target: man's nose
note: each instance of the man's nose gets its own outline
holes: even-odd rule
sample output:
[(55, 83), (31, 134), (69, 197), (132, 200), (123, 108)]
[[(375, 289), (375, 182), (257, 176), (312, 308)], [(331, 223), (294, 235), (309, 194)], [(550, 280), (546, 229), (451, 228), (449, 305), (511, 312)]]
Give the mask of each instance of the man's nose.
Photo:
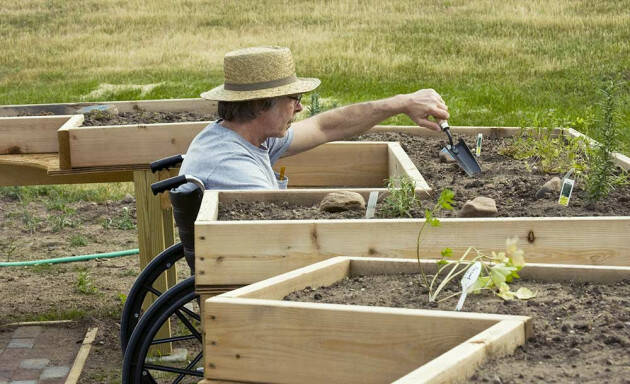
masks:
[(301, 102), (298, 102), (295, 107), (294, 112), (294, 113), (298, 113), (303, 110), (303, 106), (302, 106)]

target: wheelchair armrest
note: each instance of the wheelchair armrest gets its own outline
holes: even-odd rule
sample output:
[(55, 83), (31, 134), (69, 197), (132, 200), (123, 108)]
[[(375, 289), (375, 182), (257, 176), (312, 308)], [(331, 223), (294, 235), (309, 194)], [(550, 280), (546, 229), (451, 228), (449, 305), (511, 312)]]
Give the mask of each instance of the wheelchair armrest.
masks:
[(150, 164), (151, 171), (154, 173), (160, 170), (167, 169), (171, 167), (175, 167), (183, 161), (184, 155), (180, 154), (168, 157), (155, 161)]

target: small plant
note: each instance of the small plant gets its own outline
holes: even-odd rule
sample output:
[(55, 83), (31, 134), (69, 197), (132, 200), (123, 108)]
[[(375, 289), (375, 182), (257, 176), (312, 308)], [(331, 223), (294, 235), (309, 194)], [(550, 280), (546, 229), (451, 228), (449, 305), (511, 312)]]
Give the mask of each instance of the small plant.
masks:
[(48, 222), (51, 224), (52, 228), (51, 228), (53, 232), (60, 232), (63, 228), (70, 227), (74, 228), (77, 224), (70, 216), (70, 214), (61, 212), (63, 213), (48, 216)]
[(534, 166), (546, 173), (565, 173), (571, 169), (575, 170), (576, 174), (580, 175), (587, 170), (587, 158), (588, 144), (582, 137), (562, 136), (554, 135), (555, 128), (584, 126), (590, 118), (585, 119), (579, 118), (572, 120), (556, 118), (554, 110), (550, 110), (545, 113), (536, 115), (528, 121), (522, 123), (523, 127), (527, 126), (531, 128), (522, 128), (520, 134), (514, 137), (511, 143), (500, 149), (498, 153), (520, 160), (527, 160), (527, 167), (531, 170)]
[(312, 93), (310, 99), (310, 104), (307, 108), (308, 112), (308, 116), (311, 117), (316, 115), (327, 110), (332, 109), (338, 107), (338, 103), (334, 101), (330, 102), (323, 103), (318, 93)]
[[(453, 252), (449, 247), (441, 251), (441, 258), (437, 263), (437, 271), (431, 278), (424, 272), (420, 258), (420, 247), (427, 223), (434, 227), (440, 226), (440, 222), (436, 215), (440, 210), (452, 210), (454, 194), (451, 190), (445, 189), (441, 193), (435, 206), (431, 210), (425, 209), (425, 220), (418, 234), (416, 253), (421, 276), (425, 285), (428, 289), (428, 296), (429, 302), (439, 302), (461, 294), (460, 291), (438, 300), (438, 297), (444, 288), (455, 278), (463, 274), (478, 261), (481, 265), (481, 273), (470, 290), (477, 293), (483, 290), (490, 290), (507, 301), (514, 298), (527, 299), (536, 296), (528, 288), (520, 288), (517, 292), (512, 292), (508, 284), (515, 278), (519, 277), (517, 273), (525, 264), (523, 251), (517, 248), (517, 239), (506, 239), (506, 251), (497, 253), (493, 251), (489, 257), (474, 247), (469, 247), (458, 260), (452, 260)], [(474, 251), (474, 257), (469, 257)]]
[(309, 108), (308, 106), (309, 116), (313, 116), (320, 113), (321, 109), (319, 101), (319, 94), (317, 93), (312, 93), (311, 96), (311, 102)]
[(383, 212), (389, 217), (412, 217), (411, 210), (420, 204), (415, 192), (415, 184), (414, 180), (407, 176), (403, 176), (399, 178), (391, 178), (387, 180), (387, 185), (388, 193), (383, 202)]
[(622, 137), (620, 129), (618, 124), (619, 116), (617, 109), (617, 95), (620, 84), (613, 80), (607, 82), (601, 90), (603, 96), (603, 100), (600, 104), (601, 112), (601, 118), (598, 122), (599, 128), (599, 145), (589, 152), (589, 163), (590, 169), (585, 178), (585, 188), (588, 202), (591, 204), (605, 197), (617, 186), (627, 182), (627, 176), (625, 173), (615, 174), (615, 165), (612, 159), (612, 153), (617, 150)]
[(129, 230), (137, 228), (135, 223), (134, 223), (132, 215), (127, 207), (123, 207), (121, 215), (113, 218), (107, 218), (103, 220), (101, 224), (104, 229), (116, 228), (122, 230)]
[[(519, 277), (518, 273), (525, 264), (524, 254), (522, 250), (517, 247), (518, 238), (506, 239), (506, 251), (497, 253), (493, 251), (491, 255), (487, 255), (473, 247), (469, 247), (457, 261), (447, 260), (452, 257), (452, 252), (443, 252), (441, 260), (437, 263), (438, 270), (429, 283), (429, 302), (439, 302), (461, 294), (461, 290), (438, 300), (439, 294), (453, 279), (463, 274), (476, 262), (481, 262), (481, 274), (469, 290), (477, 294), (483, 290), (489, 290), (505, 300), (518, 299), (528, 299), (536, 296), (529, 288), (522, 287), (514, 293), (510, 289), (509, 283)], [(467, 259), (473, 251), (474, 257)], [(445, 277), (439, 278), (443, 273), (447, 273)]]
[(0, 243), (1, 247), (1, 250), (4, 255), (6, 259), (5, 262), (10, 262), (12, 257), (17, 249), (16, 240), (15, 238), (9, 238), (4, 242)]
[(83, 294), (94, 294), (98, 292), (98, 289), (94, 286), (90, 276), (88, 272), (84, 271), (80, 271), (78, 274), (76, 286), (77, 291)]
[(79, 234), (77, 235), (73, 235), (70, 240), (70, 245), (73, 247), (77, 247), (86, 246), (88, 243), (88, 239), (84, 236)]

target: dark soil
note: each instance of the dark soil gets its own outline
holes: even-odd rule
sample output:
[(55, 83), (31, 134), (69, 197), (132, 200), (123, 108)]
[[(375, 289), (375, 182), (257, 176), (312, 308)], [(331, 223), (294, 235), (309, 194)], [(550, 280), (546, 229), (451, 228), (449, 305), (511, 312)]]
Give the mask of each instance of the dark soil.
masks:
[(214, 120), (218, 117), (214, 114), (205, 114), (189, 112), (148, 112), (144, 111), (130, 112), (124, 112), (115, 114), (107, 112), (94, 111), (84, 115), (85, 119), (82, 125), (87, 126), (125, 125), (134, 124), (169, 123), (185, 122), (204, 121)]
[[(468, 382), (507, 383), (630, 383), (630, 280), (612, 284), (567, 283), (563, 284), (531, 281), (519, 281), (512, 284), (514, 291), (520, 286), (525, 286), (537, 292), (537, 297), (526, 301), (505, 301), (489, 293), (469, 295), (464, 305), (463, 311), (532, 316), (534, 323), (534, 333), (524, 346), (518, 347), (512, 356), (502, 358), (489, 362), (478, 369)], [(420, 283), (418, 274), (393, 275), (360, 276), (347, 278), (332, 286), (295, 292), (284, 299), (293, 301), (429, 309), (453, 310), (459, 297), (454, 297), (434, 306), (428, 304), (427, 291)], [(442, 297), (460, 290), (449, 289)]]
[[(558, 174), (550, 175), (534, 169), (529, 171), (526, 162), (500, 154), (499, 150), (512, 140), (511, 138), (484, 138), (483, 150), (479, 160), (482, 170), (481, 176), (469, 177), (454, 163), (440, 163), (437, 152), (447, 144), (446, 138), (422, 137), (396, 133), (372, 133), (358, 137), (364, 141), (398, 141), (409, 156), (432, 189), (437, 193), (447, 188), (455, 192), (455, 211), (442, 211), (439, 216), (444, 217), (455, 217), (466, 201), (482, 196), (493, 198), (496, 202), (499, 217), (541, 217), (564, 216), (630, 216), (630, 185), (619, 187), (610, 194), (608, 198), (592, 206), (587, 206), (586, 195), (582, 185), (577, 181), (568, 208), (557, 204), (558, 195), (554, 194), (544, 199), (536, 199), (536, 193), (544, 183), (554, 176), (564, 177)], [(280, 203), (264, 202), (250, 203), (238, 202), (221, 206), (220, 220), (274, 219), (278, 220), (299, 219), (362, 218), (366, 212), (352, 211), (339, 214), (329, 214), (320, 212), (317, 206), (306, 207), (285, 202)], [(423, 202), (422, 206), (411, 210), (412, 217), (423, 217), (424, 208), (434, 206), (437, 195), (432, 200)], [(389, 217), (381, 210), (377, 207), (376, 217)], [(470, 146), (475, 138), (462, 136)]]

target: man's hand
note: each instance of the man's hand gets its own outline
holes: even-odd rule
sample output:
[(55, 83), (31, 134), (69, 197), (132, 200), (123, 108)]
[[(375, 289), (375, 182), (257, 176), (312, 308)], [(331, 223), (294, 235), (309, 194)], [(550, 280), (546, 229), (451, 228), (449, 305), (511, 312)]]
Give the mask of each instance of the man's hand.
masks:
[[(439, 125), (436, 121), (443, 120), (447, 120), (449, 117), (448, 108), (441, 96), (434, 89), (423, 89), (411, 94), (403, 95), (406, 97), (405, 112), (414, 122), (420, 126), (428, 128), (439, 132), (441, 129)], [(430, 120), (429, 117), (433, 117), (437, 120), (435, 121)]]

